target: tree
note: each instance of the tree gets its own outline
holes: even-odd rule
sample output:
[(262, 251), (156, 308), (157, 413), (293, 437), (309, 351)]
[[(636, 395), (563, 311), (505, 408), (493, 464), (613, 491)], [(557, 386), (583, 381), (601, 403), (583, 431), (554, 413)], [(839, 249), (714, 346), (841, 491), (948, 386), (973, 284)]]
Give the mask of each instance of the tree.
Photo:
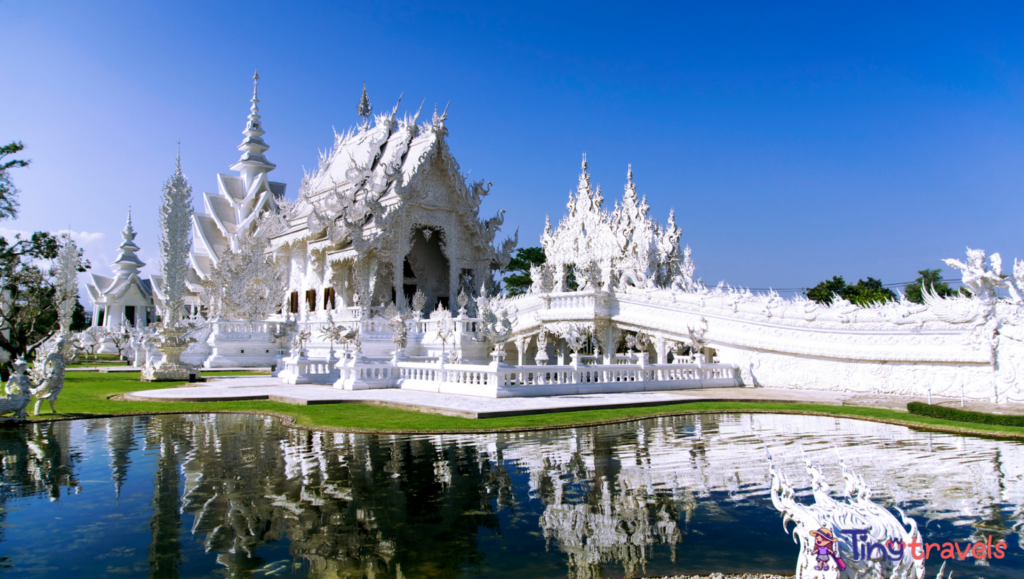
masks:
[(132, 327), (124, 320), (118, 327), (107, 329), (106, 337), (111, 340), (118, 352), (119, 359), (125, 359), (125, 352), (132, 337)]
[(6, 162), (4, 158), (24, 150), (24, 145), (19, 141), (0, 147), (0, 220), (16, 217), (18, 208), (17, 196), (18, 190), (14, 185), (9, 176), (9, 169), (27, 167), (31, 161), (15, 159)]
[(528, 248), (518, 248), (516, 254), (511, 259), (506, 269), (510, 274), (505, 277), (504, 281), (505, 287), (509, 296), (521, 295), (527, 292), (533, 283), (530, 273), (530, 267), (541, 265), (546, 262), (546, 255), (541, 247), (530, 247)]
[[(65, 241), (47, 232), (36, 232), (26, 239), (17, 233), (11, 241), (0, 236), (0, 348), (8, 352), (11, 364), (19, 356), (31, 357), (34, 351), (57, 330), (59, 301), (56, 294), (55, 279), (56, 271), (52, 268), (44, 268), (40, 261), (54, 261)], [(0, 148), (0, 220), (15, 218), (18, 211), (17, 190), (10, 177), (10, 169), (27, 167), (30, 161), (17, 159), (5, 161), (6, 157), (24, 150), (22, 142), (14, 142)], [(9, 367), (0, 368), (0, 379), (6, 380), (9, 375)], [(79, 271), (84, 271), (90, 266), (83, 260)]]
[(846, 283), (842, 276), (835, 276), (830, 280), (824, 281), (805, 292), (808, 298), (821, 304), (832, 304), (834, 295), (838, 295), (842, 298), (860, 306), (866, 306), (870, 304), (896, 300), (897, 296), (892, 290), (884, 287), (881, 281), (870, 277), (865, 280), (858, 280), (857, 284), (851, 285)]
[(920, 304), (924, 304), (924, 289), (928, 288), (940, 297), (948, 297), (958, 294), (957, 290), (950, 288), (949, 284), (942, 281), (941, 269), (926, 269), (918, 271), (919, 275), (915, 282), (906, 286), (904, 292), (908, 301)]
[(827, 280), (820, 283), (805, 292), (806, 296), (815, 302), (828, 305), (832, 303), (833, 295), (842, 295), (848, 286), (842, 276), (834, 276), (831, 280)]

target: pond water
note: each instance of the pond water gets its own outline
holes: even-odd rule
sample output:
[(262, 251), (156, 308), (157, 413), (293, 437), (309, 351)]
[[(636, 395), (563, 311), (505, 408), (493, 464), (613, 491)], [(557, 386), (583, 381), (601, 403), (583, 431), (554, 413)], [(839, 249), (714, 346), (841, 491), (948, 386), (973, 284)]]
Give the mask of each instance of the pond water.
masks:
[[(1007, 557), (982, 567), (971, 559), (953, 563), (954, 577), (1019, 578), (1024, 570), (1024, 445), (1014, 442), (916, 431), (902, 427), (823, 417), (728, 414), (665, 418), (615, 425), (529, 433), (391, 436), (312, 432), (284, 427), (275, 419), (246, 415), (196, 415), (113, 418), (0, 428), (0, 577), (76, 576), (225, 577), (532, 577), (608, 578), (720, 572), (794, 572), (798, 550), (770, 502), (767, 452), (809, 503), (805, 457), (822, 469), (837, 495), (842, 488), (837, 455), (872, 486), (876, 502), (908, 510), (928, 542), (1006, 540)], [(928, 575), (933, 577), (941, 561), (928, 561)]]

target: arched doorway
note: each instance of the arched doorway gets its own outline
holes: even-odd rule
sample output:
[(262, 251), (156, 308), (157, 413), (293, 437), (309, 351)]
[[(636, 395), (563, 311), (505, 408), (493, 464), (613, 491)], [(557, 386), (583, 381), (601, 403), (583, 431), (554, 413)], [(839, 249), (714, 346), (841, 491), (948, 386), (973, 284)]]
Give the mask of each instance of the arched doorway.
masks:
[(422, 291), (427, 299), (424, 311), (428, 314), (436, 308), (439, 302), (443, 307), (450, 309), (449, 288), (449, 278), (450, 264), (442, 248), (442, 232), (431, 228), (419, 228), (414, 233), (410, 250), (405, 258), (403, 266), (403, 287), (394, 291), (402, 291), (407, 298), (408, 304), (417, 290)]

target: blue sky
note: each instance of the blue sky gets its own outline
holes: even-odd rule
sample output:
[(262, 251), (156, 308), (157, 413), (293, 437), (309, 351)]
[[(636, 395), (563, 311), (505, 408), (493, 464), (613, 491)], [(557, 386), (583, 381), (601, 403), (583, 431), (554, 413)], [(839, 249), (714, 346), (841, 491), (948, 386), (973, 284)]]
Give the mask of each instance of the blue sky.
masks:
[(96, 2), (0, 0), (0, 33), (8, 54), (0, 73), (0, 141), (23, 140), (33, 166), (12, 174), (22, 192), (20, 220), (0, 223), (8, 231), (70, 228), (81, 236), (96, 272), (108, 273), (128, 205), (132, 205), (143, 258), (157, 269), (157, 209), (162, 182), (173, 172), (176, 141), (182, 140), (182, 165), (196, 192), (215, 191), (215, 177), (238, 158), (254, 67), (261, 71), (260, 98), (274, 180), (286, 182), (293, 198), (305, 167), (312, 167), (334, 133), (357, 123), (355, 108), (364, 82), (376, 111), (384, 110), (403, 93), (403, 110), (450, 102), (450, 145), (464, 172), (496, 182), (481, 213), (507, 208), (504, 236), (519, 227), (521, 246), (536, 245), (547, 213), (556, 222), (576, 181), (583, 151), (608, 203), (621, 195), (628, 162), (656, 217), (664, 220), (673, 206), (704, 282), (783, 288), (810, 286), (832, 275), (881, 278), (885, 283), (913, 280), (918, 269), (942, 267), (941, 258), (962, 256), (966, 246), (1001, 252), (1005, 263), (1024, 255), (1021, 219), (1024, 214), (1024, 59), (1023, 10), (1014, 4), (790, 3), (784, 8), (758, 3), (494, 3)]

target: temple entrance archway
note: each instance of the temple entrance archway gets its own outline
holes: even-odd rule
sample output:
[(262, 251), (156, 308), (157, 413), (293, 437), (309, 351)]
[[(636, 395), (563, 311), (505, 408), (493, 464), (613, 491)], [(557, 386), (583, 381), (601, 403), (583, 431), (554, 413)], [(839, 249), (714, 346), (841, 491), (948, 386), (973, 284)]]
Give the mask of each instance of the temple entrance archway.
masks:
[(439, 303), (446, 308), (450, 308), (449, 283), (450, 263), (442, 248), (443, 232), (432, 228), (419, 228), (414, 232), (410, 250), (403, 262), (403, 280), (401, 288), (395, 288), (396, 294), (399, 290), (411, 300), (411, 296), (418, 290), (423, 292), (427, 299), (424, 310), (426, 314), (434, 310)]

